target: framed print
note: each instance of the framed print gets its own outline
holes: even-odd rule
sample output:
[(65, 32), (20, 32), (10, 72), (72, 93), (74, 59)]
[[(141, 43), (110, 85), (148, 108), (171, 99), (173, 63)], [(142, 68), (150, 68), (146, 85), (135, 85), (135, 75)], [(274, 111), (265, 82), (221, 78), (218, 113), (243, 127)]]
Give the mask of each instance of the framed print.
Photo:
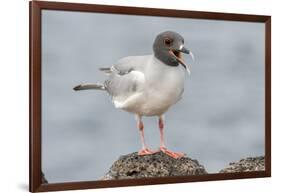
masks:
[(36, 1), (30, 1), (30, 8), (30, 192), (36, 192), (143, 185), (203, 181), (271, 177), (271, 16), (147, 8)]

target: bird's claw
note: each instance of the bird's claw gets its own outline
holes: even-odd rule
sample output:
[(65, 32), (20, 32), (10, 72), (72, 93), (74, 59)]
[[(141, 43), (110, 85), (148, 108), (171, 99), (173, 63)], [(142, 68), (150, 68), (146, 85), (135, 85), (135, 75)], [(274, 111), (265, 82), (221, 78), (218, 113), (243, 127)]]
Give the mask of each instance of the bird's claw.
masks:
[(173, 152), (169, 150), (165, 147), (160, 147), (160, 151), (173, 158), (177, 159), (181, 158), (185, 156), (185, 154), (180, 152)]
[(138, 155), (142, 155), (140, 156), (145, 155), (150, 155), (155, 153), (157, 152), (147, 149), (149, 148), (143, 148), (145, 149), (141, 149), (138, 153)]

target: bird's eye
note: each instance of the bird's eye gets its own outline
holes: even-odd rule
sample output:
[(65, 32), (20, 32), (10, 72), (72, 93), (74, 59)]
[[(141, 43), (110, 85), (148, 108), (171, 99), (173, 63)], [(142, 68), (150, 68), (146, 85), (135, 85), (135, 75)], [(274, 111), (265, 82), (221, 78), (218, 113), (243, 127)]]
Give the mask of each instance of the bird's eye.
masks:
[(169, 46), (172, 42), (172, 40), (168, 38), (165, 38), (164, 41), (165, 45)]

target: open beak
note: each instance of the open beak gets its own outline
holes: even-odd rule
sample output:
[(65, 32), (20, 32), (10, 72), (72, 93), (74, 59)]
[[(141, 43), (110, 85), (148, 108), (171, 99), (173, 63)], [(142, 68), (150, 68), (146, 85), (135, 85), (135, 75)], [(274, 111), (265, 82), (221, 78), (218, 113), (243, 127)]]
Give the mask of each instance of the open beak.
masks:
[(184, 61), (184, 57), (183, 59), (182, 53), (189, 54), (191, 56), (192, 60), (194, 60), (194, 56), (192, 52), (184, 47), (185, 46), (181, 46), (181, 48), (176, 50), (169, 50), (169, 52), (182, 66), (186, 69), (189, 74), (190, 74), (190, 69), (189, 65), (187, 65)]

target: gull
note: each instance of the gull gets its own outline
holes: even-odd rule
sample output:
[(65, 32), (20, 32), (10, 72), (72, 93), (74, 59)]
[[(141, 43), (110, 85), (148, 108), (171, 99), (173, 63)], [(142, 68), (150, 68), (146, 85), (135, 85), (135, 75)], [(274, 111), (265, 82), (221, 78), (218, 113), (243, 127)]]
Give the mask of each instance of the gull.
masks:
[[(160, 151), (175, 159), (183, 157), (185, 154), (178, 152), (174, 152), (168, 149), (164, 142), (164, 115), (170, 107), (179, 101), (182, 97), (184, 90), (184, 85), (186, 73), (190, 74), (190, 67), (184, 61), (182, 53), (189, 54), (193, 60), (193, 53), (184, 47), (184, 38), (178, 33), (171, 31), (166, 31), (157, 35), (153, 44), (153, 54), (149, 55), (135, 56), (129, 56), (121, 59), (112, 66), (110, 67), (100, 68), (109, 78), (102, 83), (89, 83), (81, 84), (73, 88), (75, 91), (92, 89), (106, 91), (110, 96), (115, 108), (120, 109), (135, 114), (138, 128), (139, 129), (142, 147), (138, 152), (139, 155), (149, 155)], [(157, 116), (160, 133), (160, 144), (159, 151), (153, 151), (148, 148), (145, 142), (144, 131), (144, 124), (142, 120), (142, 116)]]

